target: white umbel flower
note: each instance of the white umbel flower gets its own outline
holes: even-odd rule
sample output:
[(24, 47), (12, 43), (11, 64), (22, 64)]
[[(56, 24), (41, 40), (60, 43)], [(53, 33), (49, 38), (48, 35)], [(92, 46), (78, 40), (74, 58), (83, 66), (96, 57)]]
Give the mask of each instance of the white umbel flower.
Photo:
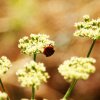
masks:
[(0, 76), (1, 76), (7, 72), (12, 65), (10, 61), (6, 56), (2, 56), (0, 59)]
[(43, 63), (37, 63), (33, 61), (29, 62), (31, 63), (27, 63), (23, 69), (18, 70), (16, 74), (17, 74), (18, 78), (18, 80), (21, 84), (21, 86), (26, 87), (30, 87), (34, 85), (34, 89), (35, 87), (37, 89), (42, 83), (47, 82), (47, 80), (49, 77), (48, 73), (47, 73)]
[(84, 15), (86, 16), (83, 16), (83, 21), (81, 22), (75, 23), (75, 27), (77, 28), (74, 34), (74, 36), (76, 36), (87, 37), (91, 39), (96, 40), (100, 39), (100, 18), (99, 18), (95, 20), (94, 19), (90, 20), (90, 17), (88, 15)]
[(92, 64), (96, 62), (95, 59), (91, 58), (76, 57), (73, 57), (69, 60), (64, 61), (64, 63), (59, 66), (58, 70), (61, 75), (65, 77), (63, 78), (69, 82), (71, 82), (75, 79), (78, 80), (79, 79), (83, 79), (84, 80), (88, 79), (88, 78), (90, 74), (95, 72), (95, 68)]
[(8, 95), (4, 92), (1, 92), (0, 90), (0, 100), (7, 100)]
[[(19, 41), (18, 47), (20, 48), (22, 53), (30, 55), (33, 55), (35, 53), (43, 53), (47, 56), (51, 56), (54, 52), (54, 41), (49, 40), (49, 36), (44, 34), (30, 34), (30, 37), (24, 36), (26, 37), (21, 38)], [(44, 51), (48, 49), (45, 48), (48, 48), (50, 52), (48, 55), (47, 52)], [(50, 47), (52, 48), (49, 48)]]

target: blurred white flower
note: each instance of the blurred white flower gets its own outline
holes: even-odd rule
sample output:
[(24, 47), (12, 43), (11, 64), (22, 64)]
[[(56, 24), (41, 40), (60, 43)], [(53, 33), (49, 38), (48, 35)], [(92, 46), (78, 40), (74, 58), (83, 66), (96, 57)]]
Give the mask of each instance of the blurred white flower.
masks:
[(100, 39), (100, 18), (99, 18), (95, 20), (94, 19), (90, 20), (90, 17), (88, 15), (84, 15), (86, 16), (83, 16), (83, 21), (81, 22), (75, 23), (75, 26), (77, 29), (74, 34), (74, 36), (76, 36), (87, 37), (91, 39), (96, 40)]
[(30, 87), (34, 85), (34, 88), (37, 89), (42, 83), (47, 82), (47, 80), (49, 77), (48, 73), (47, 73), (43, 63), (37, 63), (33, 61), (29, 62), (31, 63), (27, 63), (23, 69), (18, 70), (16, 74), (17, 74), (18, 78), (18, 80), (21, 84), (21, 86), (26, 87)]
[(0, 59), (0, 77), (7, 72), (12, 65), (10, 61), (6, 56), (2, 56)]
[(4, 92), (1, 92), (0, 90), (0, 100), (7, 100), (8, 95)]
[(79, 79), (83, 79), (84, 80), (88, 79), (88, 78), (90, 74), (95, 72), (95, 68), (92, 64), (96, 62), (95, 59), (91, 58), (76, 57), (72, 57), (70, 60), (64, 61), (64, 63), (59, 66), (58, 70), (61, 75), (65, 77), (63, 78), (69, 82), (71, 82), (75, 79), (78, 80)]

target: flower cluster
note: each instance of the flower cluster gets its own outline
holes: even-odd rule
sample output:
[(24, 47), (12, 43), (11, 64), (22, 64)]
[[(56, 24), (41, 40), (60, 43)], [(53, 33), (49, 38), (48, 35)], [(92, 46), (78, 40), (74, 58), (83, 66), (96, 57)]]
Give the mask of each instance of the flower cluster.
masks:
[(31, 61), (31, 62), (26, 64), (23, 69), (18, 70), (16, 74), (17, 74), (18, 78), (18, 81), (21, 82), (21, 86), (25, 87), (29, 87), (34, 86), (35, 90), (36, 89), (44, 82), (47, 82), (47, 80), (49, 77), (48, 73), (47, 73), (43, 63), (37, 63), (33, 61)]
[(88, 15), (84, 15), (86, 16), (83, 16), (83, 21), (81, 22), (75, 23), (75, 26), (77, 29), (74, 34), (74, 36), (78, 36), (91, 38), (91, 39), (95, 40), (100, 39), (100, 18), (96, 20), (92, 19), (91, 21), (90, 18)]
[(64, 61), (64, 63), (59, 66), (58, 70), (61, 75), (65, 77), (63, 78), (69, 81), (67, 82), (71, 82), (75, 79), (78, 80), (79, 79), (83, 79), (84, 80), (88, 79), (88, 78), (90, 74), (95, 72), (95, 68), (92, 64), (96, 62), (95, 59), (91, 58), (76, 57), (72, 57), (70, 60)]
[[(30, 37), (24, 36), (26, 37), (21, 38), (19, 41), (18, 47), (20, 48), (22, 53), (30, 55), (33, 55), (35, 53), (43, 53), (47, 56), (51, 56), (54, 52), (54, 41), (49, 40), (49, 36), (44, 34), (36, 34), (38, 35), (34, 34), (30, 34)], [(47, 52), (49, 52), (50, 51), (49, 55)]]
[(6, 73), (11, 66), (12, 66), (10, 61), (6, 56), (2, 56), (0, 59), (0, 76), (1, 76)]
[(8, 95), (4, 92), (1, 92), (0, 90), (0, 100), (7, 100)]

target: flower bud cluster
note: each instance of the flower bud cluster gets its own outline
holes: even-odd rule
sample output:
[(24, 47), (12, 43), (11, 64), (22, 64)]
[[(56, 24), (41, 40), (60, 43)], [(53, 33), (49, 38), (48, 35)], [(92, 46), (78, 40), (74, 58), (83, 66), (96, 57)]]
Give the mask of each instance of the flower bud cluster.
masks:
[(18, 70), (16, 74), (17, 74), (18, 78), (18, 80), (21, 84), (21, 86), (25, 87), (29, 87), (34, 86), (35, 90), (36, 89), (43, 83), (48, 81), (47, 80), (49, 77), (48, 73), (47, 73), (43, 63), (37, 63), (33, 61), (31, 61), (31, 62), (26, 64), (23, 69)]
[(90, 20), (90, 17), (88, 15), (84, 15), (86, 16), (83, 16), (83, 21), (81, 22), (75, 23), (75, 26), (77, 29), (74, 34), (74, 36), (88, 37), (89, 38), (95, 40), (100, 39), (100, 18), (99, 18), (95, 20), (94, 19)]
[(7, 100), (8, 95), (4, 92), (1, 92), (0, 90), (0, 100)]
[(49, 36), (44, 34), (30, 34), (30, 37), (26, 36), (20, 39), (19, 42), (18, 46), (21, 50), (21, 52), (25, 54), (32, 55), (35, 53), (43, 53), (45, 48), (49, 46), (53, 46), (52, 47), (54, 46), (54, 41), (49, 40)]
[(1, 76), (7, 72), (12, 65), (10, 61), (6, 56), (2, 56), (0, 59), (0, 76)]
[(96, 59), (90, 58), (76, 57), (72, 57), (70, 60), (64, 61), (64, 63), (59, 66), (58, 70), (61, 75), (65, 77), (63, 78), (69, 82), (72, 82), (74, 79), (79, 80), (80, 79), (87, 80), (90, 74), (95, 72), (95, 66), (94, 68), (93, 63), (97, 62), (94, 60)]

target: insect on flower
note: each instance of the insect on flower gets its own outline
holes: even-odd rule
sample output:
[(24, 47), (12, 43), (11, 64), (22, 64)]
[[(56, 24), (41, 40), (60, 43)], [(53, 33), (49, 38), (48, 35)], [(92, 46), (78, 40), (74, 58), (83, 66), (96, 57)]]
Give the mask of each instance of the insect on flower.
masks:
[(47, 56), (45, 57), (48, 57), (54, 54), (55, 50), (54, 49), (54, 45), (53, 47), (50, 43), (50, 45), (44, 48), (44, 50), (43, 54)]
[(54, 46), (55, 42), (49, 39), (49, 36), (44, 34), (30, 34), (30, 36), (28, 37), (26, 36), (20, 39), (19, 42), (18, 46), (21, 50), (21, 52), (25, 54), (32, 55), (35, 53), (39, 54), (40, 53), (46, 55), (46, 57), (52, 56), (51, 55), (54, 53), (55, 49), (54, 51)]

